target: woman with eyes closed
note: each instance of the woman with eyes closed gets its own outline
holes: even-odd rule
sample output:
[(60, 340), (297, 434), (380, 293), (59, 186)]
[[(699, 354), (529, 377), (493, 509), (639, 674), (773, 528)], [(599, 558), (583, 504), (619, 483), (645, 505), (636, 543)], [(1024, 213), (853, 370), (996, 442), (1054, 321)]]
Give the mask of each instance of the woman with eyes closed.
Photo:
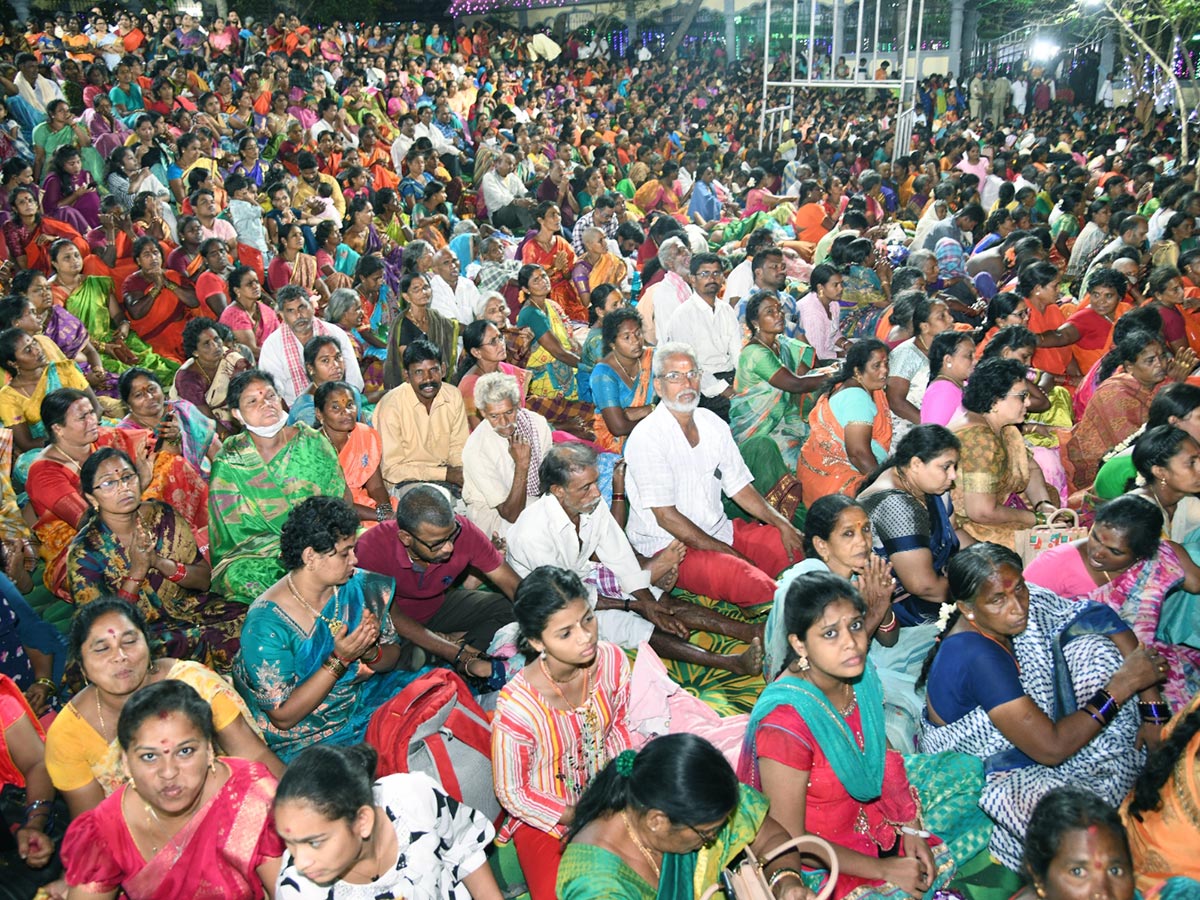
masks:
[(286, 848), (278, 881), (277, 900), (345, 900), (367, 896), (379, 900), (497, 900), (502, 896), (485, 856), (495, 830), (484, 814), (449, 799), (439, 785), (422, 773), (397, 773), (375, 779), (377, 752), (365, 743), (348, 747), (311, 747), (293, 760), (275, 795), (275, 823)]
[(187, 684), (167, 680), (143, 688), (125, 705), (116, 724), (122, 761), (130, 782), (73, 822), (63, 840), (62, 855), (71, 900), (108, 900), (119, 895), (135, 900), (168, 897), (220, 896), (224, 900), (253, 900), (274, 895), (283, 847), (273, 825), (272, 803), (277, 781), (261, 763), (218, 756), (212, 708)]
[(786, 613), (790, 661), (782, 674), (763, 691), (752, 712), (738, 767), (739, 780), (762, 792), (770, 803), (772, 817), (792, 835), (813, 834), (832, 843), (841, 869), (834, 897), (927, 896), (953, 873), (953, 864), (945, 848), (932, 848), (921, 821), (921, 808), (899, 752), (887, 750), (882, 685), (868, 658), (867, 606), (849, 581), (831, 573), (814, 572), (797, 577), (788, 588)]
[(187, 683), (211, 706), (218, 746), (227, 755), (260, 762), (278, 776), (284, 768), (253, 727), (250, 712), (227, 681), (200, 663), (169, 658), (152, 659), (146, 623), (138, 608), (121, 599), (108, 596), (80, 608), (73, 619), (68, 642), (71, 655), (90, 684), (74, 696), (48, 729), (46, 736), (46, 766), (55, 788), (62, 793), (73, 818), (95, 807), (129, 779), (121, 766), (116, 726), (125, 705), (137, 690), (165, 679)]

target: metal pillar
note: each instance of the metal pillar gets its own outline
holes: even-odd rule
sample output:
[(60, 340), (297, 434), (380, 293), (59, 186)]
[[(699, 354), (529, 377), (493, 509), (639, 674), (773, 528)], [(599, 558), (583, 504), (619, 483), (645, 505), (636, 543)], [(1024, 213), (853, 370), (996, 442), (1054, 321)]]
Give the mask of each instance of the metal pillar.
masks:
[(965, 0), (951, 0), (950, 13), (950, 26), (948, 71), (961, 72), (963, 60), (963, 37)]
[(725, 0), (724, 9), (724, 17), (726, 48), (726, 66), (731, 65), (734, 60), (736, 53), (735, 0)]
[[(802, 79), (796, 76), (798, 0), (792, 0), (793, 26), (790, 66), (787, 80), (773, 81), (770, 41), (773, 4), (779, 0), (766, 0), (764, 18), (764, 37), (763, 80), (759, 144), (760, 148), (775, 144), (779, 139), (778, 128), (786, 118), (795, 118), (794, 94), (797, 88), (812, 90), (840, 90), (859, 87), (896, 91), (901, 99), (900, 112), (910, 109), (916, 96), (916, 85), (920, 78), (923, 52), (921, 46), (924, 15), (924, 0), (906, 0), (904, 31), (896, 37), (901, 43), (898, 69), (891, 78), (879, 82), (869, 78), (868, 85), (860, 81), (857, 70), (857, 60), (862, 52), (863, 7), (868, 0), (860, 0), (859, 19), (852, 77), (848, 79), (818, 79), (815, 72), (816, 0), (812, 0), (808, 33), (808, 70)], [(875, 41), (867, 58), (878, 57), (878, 33), (885, 0), (875, 0)], [(772, 89), (778, 92), (785, 88), (794, 97), (791, 104), (770, 106)], [(907, 154), (907, 147), (897, 140), (894, 152), (895, 159)], [(913, 41), (914, 4), (920, 6), (916, 17), (915, 49), (909, 49)], [(913, 72), (909, 73), (907, 63), (911, 57)]]
[(845, 8), (843, 0), (834, 0), (832, 7), (832, 40), (830, 53), (831, 75), (836, 75), (836, 58), (845, 54), (844, 47), (845, 42), (844, 33), (844, 22)]

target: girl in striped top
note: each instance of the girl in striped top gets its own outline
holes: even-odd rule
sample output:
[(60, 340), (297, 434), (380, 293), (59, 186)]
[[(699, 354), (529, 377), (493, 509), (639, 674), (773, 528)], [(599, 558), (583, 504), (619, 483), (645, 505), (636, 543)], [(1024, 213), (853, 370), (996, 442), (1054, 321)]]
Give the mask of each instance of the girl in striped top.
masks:
[(532, 900), (553, 900), (562, 839), (574, 815), (575, 805), (592, 777), (632, 743), (628, 720), (630, 667), (619, 646), (598, 642), (596, 618), (579, 577), (569, 571), (546, 566), (535, 569), (517, 589), (514, 604), (523, 650), (532, 661), (501, 692), (494, 717), (492, 755), (496, 793), (508, 816), (498, 840), (513, 839)]

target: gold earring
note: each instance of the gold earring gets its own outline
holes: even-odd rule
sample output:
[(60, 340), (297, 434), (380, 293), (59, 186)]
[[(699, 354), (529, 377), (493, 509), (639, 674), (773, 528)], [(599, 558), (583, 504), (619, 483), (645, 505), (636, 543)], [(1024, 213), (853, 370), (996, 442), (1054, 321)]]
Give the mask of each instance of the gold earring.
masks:
[(811, 667), (806, 656), (802, 656), (797, 659), (796, 663), (800, 672), (805, 672), (809, 671)]

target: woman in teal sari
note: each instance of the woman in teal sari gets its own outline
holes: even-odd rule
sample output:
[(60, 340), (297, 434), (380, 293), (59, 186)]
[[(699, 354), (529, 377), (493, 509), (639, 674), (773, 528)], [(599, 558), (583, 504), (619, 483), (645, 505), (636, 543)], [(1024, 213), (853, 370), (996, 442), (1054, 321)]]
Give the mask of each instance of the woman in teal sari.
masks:
[(796, 470), (801, 446), (808, 437), (807, 410), (802, 408), (800, 396), (819, 387), (828, 373), (809, 374), (816, 357), (813, 348), (802, 342), (784, 335), (786, 324), (782, 303), (774, 291), (755, 291), (747, 300), (744, 316), (751, 338), (739, 355), (730, 410), (730, 423), (734, 438), (740, 445), (747, 439), (760, 435), (770, 436), (778, 446), (784, 461), (792, 470)]
[(209, 499), (213, 590), (229, 599), (249, 603), (262, 594), (285, 573), (279, 560), (279, 536), (288, 510), (303, 500), (316, 495), (347, 496), (346, 482), (336, 452), (322, 435), (303, 423), (289, 426), (271, 374), (253, 368), (234, 377), (227, 393), (229, 407), (248, 430), (228, 438), (212, 464)]
[[(775, 817), (791, 834), (814, 834), (832, 843), (842, 870), (833, 897), (929, 897), (952, 877), (955, 866), (946, 846), (927, 831), (953, 825), (967, 859), (985, 847), (989, 828), (975, 808), (983, 782), (983, 766), (978, 760), (950, 755), (934, 760), (907, 760), (887, 748), (882, 684), (867, 657), (869, 635), (866, 625), (867, 608), (857, 590), (845, 579), (830, 572), (810, 572), (793, 579), (785, 600), (790, 661), (778, 678), (767, 687), (753, 709), (739, 763), (739, 778), (765, 794)], [(914, 789), (943, 791), (953, 784), (964, 796), (951, 815)], [(910, 782), (906, 769), (918, 769)], [(964, 822), (975, 826), (962, 832)]]
[(361, 744), (372, 715), (419, 673), (397, 668), (401, 649), (388, 612), (396, 585), (391, 578), (355, 568), (359, 517), (348, 503), (335, 497), (312, 497), (294, 507), (279, 536), (281, 561), (286, 574), (262, 593), (248, 609), (234, 668), (234, 682), (263, 732), (268, 746), (285, 762), (306, 747), (316, 744)]
[[(760, 857), (790, 838), (768, 812), (768, 804), (760, 793), (739, 784), (728, 762), (710, 743), (692, 734), (668, 734), (650, 741), (640, 752), (625, 750), (593, 779), (576, 807), (567, 845), (558, 871), (558, 897), (567, 900), (697, 900), (710, 887), (718, 884), (722, 869), (748, 846)], [(811, 897), (800, 876), (800, 855), (793, 850), (772, 860), (764, 869), (778, 900), (806, 900)]]

